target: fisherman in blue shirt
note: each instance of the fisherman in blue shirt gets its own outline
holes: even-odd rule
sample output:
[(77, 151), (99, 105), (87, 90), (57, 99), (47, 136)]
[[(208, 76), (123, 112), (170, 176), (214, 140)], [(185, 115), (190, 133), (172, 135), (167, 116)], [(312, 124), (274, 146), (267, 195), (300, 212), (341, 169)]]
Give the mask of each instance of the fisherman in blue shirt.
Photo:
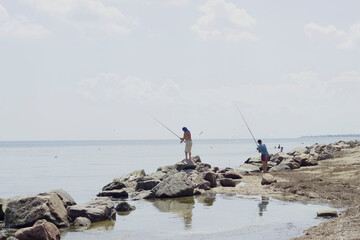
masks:
[(265, 173), (267, 170), (267, 162), (269, 158), (269, 155), (265, 144), (262, 144), (262, 142), (259, 138), (258, 143), (259, 144), (257, 149), (260, 154), (261, 152), (261, 159), (263, 167), (263, 172)]

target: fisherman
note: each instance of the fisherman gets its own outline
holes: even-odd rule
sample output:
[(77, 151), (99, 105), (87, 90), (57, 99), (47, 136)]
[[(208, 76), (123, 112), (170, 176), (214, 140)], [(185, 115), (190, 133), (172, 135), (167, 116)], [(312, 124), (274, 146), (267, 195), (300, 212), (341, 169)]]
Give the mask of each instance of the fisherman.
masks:
[[(179, 138), (181, 139), (180, 143), (182, 143), (184, 141), (186, 142), (185, 149), (185, 160), (191, 160), (191, 153), (192, 143), (191, 134), (189, 130), (185, 127), (182, 128), (182, 129), (184, 133), (183, 138)], [(188, 159), (188, 155), (189, 153), (189, 157)]]
[(261, 152), (261, 159), (263, 167), (263, 172), (265, 173), (267, 170), (267, 163), (269, 156), (267, 149), (265, 144), (262, 144), (262, 140), (259, 139), (258, 142), (257, 140), (258, 144), (259, 144), (257, 149), (260, 154)]

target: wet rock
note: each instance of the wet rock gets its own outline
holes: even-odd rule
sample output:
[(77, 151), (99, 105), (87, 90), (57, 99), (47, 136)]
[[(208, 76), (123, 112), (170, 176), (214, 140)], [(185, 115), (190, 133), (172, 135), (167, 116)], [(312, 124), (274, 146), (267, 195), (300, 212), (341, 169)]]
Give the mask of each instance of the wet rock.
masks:
[(228, 171), (223, 174), (224, 178), (239, 179), (243, 178), (241, 176), (241, 175), (234, 170), (230, 170)]
[(244, 164), (240, 166), (236, 169), (240, 174), (245, 174), (249, 173), (260, 172), (260, 168), (259, 167), (252, 164)]
[(77, 217), (74, 222), (74, 226), (76, 227), (85, 228), (90, 227), (91, 223), (90, 219), (89, 219), (85, 217)]
[(17, 230), (14, 236), (19, 240), (60, 240), (60, 232), (56, 226), (52, 223), (45, 221), (47, 220), (41, 219), (43, 220), (39, 220), (31, 227), (24, 228)]
[(103, 191), (119, 190), (126, 187), (125, 184), (117, 180), (114, 181), (106, 185), (102, 188), (102, 192)]
[(236, 185), (236, 183), (233, 179), (229, 178), (223, 178), (221, 179), (220, 180), (220, 184), (224, 187), (235, 187)]
[(193, 182), (189, 179), (187, 178), (187, 174), (183, 172), (179, 172), (175, 174), (171, 174), (168, 176), (161, 182), (151, 190), (154, 193), (155, 197), (162, 198), (172, 198), (177, 197), (192, 196), (195, 188)]
[(126, 212), (135, 210), (136, 208), (137, 207), (133, 206), (126, 202), (120, 202), (116, 207), (116, 211), (119, 212)]
[(62, 201), (64, 204), (64, 206), (65, 208), (69, 206), (76, 205), (76, 203), (74, 199), (65, 191), (62, 189), (57, 189), (52, 191), (49, 193), (54, 193), (58, 195), (58, 196)]
[(160, 181), (154, 180), (150, 180), (148, 181), (143, 181), (137, 182), (136, 189), (136, 191), (145, 190), (150, 190), (158, 184), (160, 183)]
[(136, 192), (131, 195), (131, 199), (134, 200), (151, 199), (155, 198), (155, 197), (154, 193), (150, 190), (144, 190), (146, 191)]
[(121, 198), (128, 198), (128, 192), (122, 189), (123, 190), (115, 190), (107, 191), (103, 191), (97, 194), (99, 195), (96, 196), (100, 197), (104, 197)]
[(262, 175), (262, 178), (261, 185), (269, 185), (269, 184), (277, 182), (277, 179), (276, 181), (275, 177), (268, 173), (266, 173)]
[(196, 187), (199, 189), (208, 190), (212, 189), (210, 187), (210, 182), (209, 182), (205, 180), (204, 180)]
[(56, 226), (61, 227), (68, 227), (69, 223), (67, 219), (67, 212), (62, 201), (57, 194), (53, 193), (51, 194), (46, 194), (23, 196), (19, 196), (12, 198), (7, 201), (7, 206), (5, 212), (5, 226), (9, 228), (15, 228), (28, 227), (32, 226), (35, 222), (41, 219), (44, 219), (55, 224)]
[(317, 213), (317, 217), (327, 217), (329, 218), (334, 217), (338, 217), (338, 214), (336, 210), (325, 210), (321, 211), (318, 211)]
[(78, 217), (84, 217), (88, 218), (91, 222), (95, 222), (100, 221), (115, 219), (116, 215), (114, 204), (109, 197), (100, 197), (96, 198), (89, 202), (83, 205), (76, 205), (68, 207), (67, 210), (69, 218), (73, 221)]

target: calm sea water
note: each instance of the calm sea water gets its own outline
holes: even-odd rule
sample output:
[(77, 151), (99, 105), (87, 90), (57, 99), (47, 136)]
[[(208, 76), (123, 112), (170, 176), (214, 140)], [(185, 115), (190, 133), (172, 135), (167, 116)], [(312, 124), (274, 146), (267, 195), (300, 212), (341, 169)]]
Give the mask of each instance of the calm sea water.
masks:
[[(61, 188), (65, 190), (79, 203), (83, 203), (89, 200), (99, 192), (103, 186), (110, 182), (116, 177), (122, 177), (134, 170), (143, 169), (148, 173), (154, 172), (159, 166), (170, 165), (184, 159), (184, 145), (175, 140), (141, 140), (139, 141), (82, 141), (30, 142), (0, 142), (0, 163), (1, 167), (0, 182), (0, 198), (6, 198), (20, 194), (35, 194)], [(193, 156), (199, 155), (203, 161), (217, 167), (236, 167), (240, 165), (249, 157), (258, 156), (254, 140), (193, 140)], [(329, 143), (341, 140), (349, 140), (353, 138), (295, 138), (293, 139), (263, 139), (271, 154), (280, 150), (273, 148), (279, 144), (284, 147), (285, 152), (289, 151), (296, 147), (304, 145), (311, 145), (315, 143)]]
[[(222, 195), (215, 196), (204, 196), (158, 201), (141, 201), (129, 202), (138, 208), (127, 216), (118, 215), (116, 222), (93, 224), (92, 229), (85, 231), (71, 231), (64, 234), (63, 239), (68, 240), (93, 239), (173, 239), (237, 239), (240, 235), (242, 239), (287, 239), (301, 235), (303, 230), (324, 220), (315, 219), (316, 211), (328, 208), (328, 206), (283, 202), (276, 200), (263, 201), (260, 196), (251, 197)], [(84, 203), (95, 197), (102, 187), (111, 181), (115, 177), (122, 177), (134, 170), (143, 169), (148, 173), (156, 171), (157, 167), (176, 163), (184, 158), (184, 145), (174, 140), (146, 140), (141, 141), (71, 141), (45, 142), (0, 142), (0, 198), (8, 198), (16, 195), (35, 194), (61, 188), (68, 192), (79, 204)], [(193, 140), (193, 155), (199, 155), (203, 161), (219, 167), (236, 167), (240, 165), (249, 157), (258, 156), (254, 140)], [(354, 138), (299, 138), (295, 139), (263, 139), (271, 154), (280, 151), (275, 147), (280, 143), (286, 153), (296, 147), (311, 145), (315, 143), (329, 143), (341, 140), (350, 140)]]

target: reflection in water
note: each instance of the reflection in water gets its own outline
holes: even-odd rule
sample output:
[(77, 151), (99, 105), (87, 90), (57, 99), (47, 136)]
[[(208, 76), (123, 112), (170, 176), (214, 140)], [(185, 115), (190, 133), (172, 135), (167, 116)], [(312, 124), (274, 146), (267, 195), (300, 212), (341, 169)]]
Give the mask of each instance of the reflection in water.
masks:
[(266, 211), (266, 208), (269, 203), (269, 197), (265, 196), (262, 196), (261, 199), (261, 203), (258, 204), (259, 212), (259, 216), (263, 216), (263, 212)]
[(216, 194), (214, 193), (208, 193), (210, 194), (206, 194), (198, 195), (196, 198), (196, 200), (200, 203), (201, 203), (205, 206), (213, 206), (214, 203), (216, 199)]
[(174, 213), (184, 219), (185, 227), (185, 229), (191, 229), (192, 223), (192, 208), (193, 210), (195, 204), (194, 197), (185, 197), (181, 198), (163, 199), (151, 200), (151, 201), (155, 207), (159, 209), (162, 212), (169, 212)]

